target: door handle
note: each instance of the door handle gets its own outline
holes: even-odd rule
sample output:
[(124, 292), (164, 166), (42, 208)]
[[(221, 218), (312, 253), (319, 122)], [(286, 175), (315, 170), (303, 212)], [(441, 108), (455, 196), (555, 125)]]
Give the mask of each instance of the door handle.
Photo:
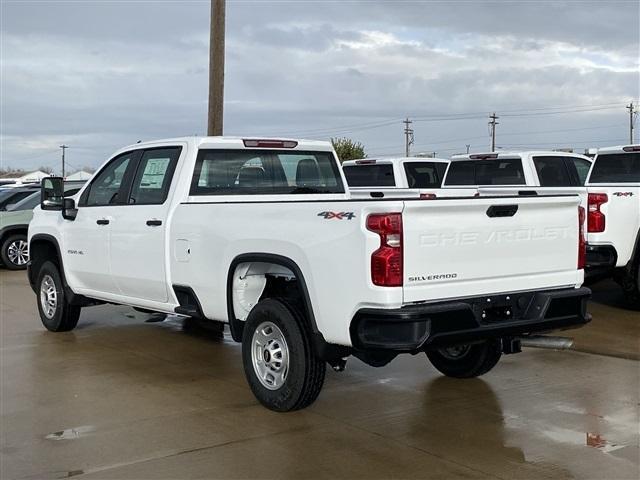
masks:
[(107, 219), (99, 219), (95, 222), (99, 225), (107, 225), (111, 222)]
[(162, 221), (161, 220), (153, 219), (151, 220), (147, 220), (146, 223), (147, 226), (160, 226), (162, 225)]

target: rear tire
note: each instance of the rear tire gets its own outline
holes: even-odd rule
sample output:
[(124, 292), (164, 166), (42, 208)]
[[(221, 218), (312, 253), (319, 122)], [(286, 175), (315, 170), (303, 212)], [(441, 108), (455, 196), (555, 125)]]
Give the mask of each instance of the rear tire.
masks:
[(69, 304), (63, 285), (62, 278), (58, 268), (53, 262), (47, 261), (41, 266), (36, 284), (37, 288), (37, 301), (40, 317), (43, 324), (47, 330), (55, 332), (63, 332), (72, 330), (76, 327), (80, 315), (81, 307)]
[(5, 267), (10, 270), (21, 270), (26, 269), (29, 257), (27, 238), (26, 234), (16, 234), (8, 237), (2, 244), (0, 248), (0, 256)]
[(502, 345), (501, 340), (488, 340), (483, 343), (478, 344), (462, 345), (425, 352), (427, 356), (434, 367), (446, 376), (457, 378), (470, 378), (480, 376), (490, 371), (498, 362), (502, 354)]
[(638, 261), (636, 266), (631, 270), (627, 270), (619, 282), (623, 290), (625, 298), (630, 307), (636, 309), (640, 309), (640, 261)]
[(312, 345), (310, 328), (304, 317), (292, 304), (281, 298), (262, 299), (251, 311), (243, 328), (242, 352), (245, 375), (252, 391), (261, 404), (274, 411), (283, 412), (305, 408), (315, 401), (322, 389), (326, 370), (326, 363), (315, 356)]

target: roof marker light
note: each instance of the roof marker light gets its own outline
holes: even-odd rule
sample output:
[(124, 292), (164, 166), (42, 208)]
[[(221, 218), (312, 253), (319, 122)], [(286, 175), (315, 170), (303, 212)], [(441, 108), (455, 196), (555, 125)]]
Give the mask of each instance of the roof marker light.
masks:
[(298, 141), (286, 140), (281, 140), (259, 139), (243, 139), (243, 143), (245, 147), (273, 148), (294, 148), (298, 145)]
[(490, 153), (492, 154), (473, 154), (469, 156), (470, 159), (479, 160), (493, 159), (497, 159), (499, 154), (495, 153)]

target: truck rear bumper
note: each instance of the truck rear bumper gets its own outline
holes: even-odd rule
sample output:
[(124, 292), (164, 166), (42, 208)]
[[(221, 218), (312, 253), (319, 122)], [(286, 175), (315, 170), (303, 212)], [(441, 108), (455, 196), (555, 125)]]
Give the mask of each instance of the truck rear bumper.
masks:
[(396, 309), (360, 309), (351, 322), (351, 338), (354, 348), (363, 350), (380, 349), (408, 352), (493, 338), (518, 336), (549, 331), (579, 327), (589, 322), (592, 318), (586, 311), (586, 304), (592, 292), (584, 287), (557, 290), (526, 292), (477, 297), (432, 304), (419, 304)]

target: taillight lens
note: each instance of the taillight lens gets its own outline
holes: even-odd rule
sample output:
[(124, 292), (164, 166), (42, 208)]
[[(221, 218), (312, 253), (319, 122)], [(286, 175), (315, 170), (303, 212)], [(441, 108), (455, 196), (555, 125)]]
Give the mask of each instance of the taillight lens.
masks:
[(585, 268), (586, 258), (586, 241), (584, 228), (585, 218), (585, 211), (584, 207), (580, 206), (578, 208), (578, 232), (579, 236), (578, 241), (578, 260), (577, 269), (580, 270)]
[(588, 227), (588, 232), (595, 233), (604, 232), (606, 224), (605, 216), (600, 209), (601, 205), (608, 202), (608, 195), (604, 193), (588, 193), (588, 217), (587, 221)]
[(367, 229), (376, 233), (380, 236), (380, 247), (371, 255), (371, 273), (372, 283), (379, 286), (394, 287), (403, 285), (403, 274), (402, 217), (401, 213), (389, 213), (385, 214), (372, 214), (367, 217)]

